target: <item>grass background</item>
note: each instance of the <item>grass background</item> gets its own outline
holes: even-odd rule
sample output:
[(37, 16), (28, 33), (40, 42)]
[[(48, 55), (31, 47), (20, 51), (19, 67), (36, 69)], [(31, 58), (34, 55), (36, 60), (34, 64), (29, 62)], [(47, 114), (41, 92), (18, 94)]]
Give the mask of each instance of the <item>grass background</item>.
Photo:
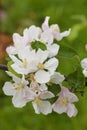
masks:
[[(77, 56), (72, 58), (72, 59), (68, 58), (60, 57), (60, 62), (59, 69), (61, 73), (68, 74), (74, 71), (75, 67), (82, 58), (87, 57), (87, 53), (85, 50), (85, 45), (87, 42), (87, 0), (35, 0), (1, 0), (0, 7), (1, 12), (2, 10), (2, 15), (0, 15), (0, 33), (13, 35), (12, 34), (15, 32), (19, 32), (21, 35), (23, 30), (26, 27), (28, 27), (33, 24), (41, 26), (41, 25), (44, 20), (45, 16), (50, 16), (50, 24), (55, 23), (59, 24), (61, 31), (63, 31), (69, 28), (73, 29), (72, 30), (71, 35), (67, 38), (65, 38), (61, 41), (58, 43), (61, 44), (68, 45), (77, 51), (79, 57), (79, 61)], [(8, 78), (4, 72), (0, 70), (0, 130), (62, 130), (66, 129), (67, 130), (87, 130), (87, 90), (85, 87), (85, 91), (84, 96), (77, 95), (79, 96), (79, 101), (76, 105), (78, 109), (79, 113), (76, 117), (72, 118), (67, 117), (66, 114), (63, 114), (59, 115), (55, 113), (47, 115), (48, 116), (41, 115), (43, 114), (37, 115), (35, 114), (31, 104), (27, 104), (24, 108), (20, 109), (14, 108), (11, 101), (11, 97), (8, 97), (4, 95), (2, 91), (2, 87), (4, 83)]]

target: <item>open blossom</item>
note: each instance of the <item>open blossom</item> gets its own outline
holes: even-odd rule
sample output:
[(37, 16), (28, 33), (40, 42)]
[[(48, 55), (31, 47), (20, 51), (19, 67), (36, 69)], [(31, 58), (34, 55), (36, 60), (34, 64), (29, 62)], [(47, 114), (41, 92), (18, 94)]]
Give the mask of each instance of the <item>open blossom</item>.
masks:
[(15, 83), (7, 82), (5, 83), (3, 87), (3, 90), (5, 94), (9, 96), (13, 96), (12, 101), (12, 102), (15, 107), (19, 107), (20, 108), (26, 105), (27, 101), (25, 97), (28, 95), (28, 97), (29, 101), (33, 100), (34, 96), (34, 93), (30, 90), (28, 86), (29, 82), (25, 80), (24, 76), (23, 75), (22, 79), (17, 77), (11, 73), (9, 72), (6, 73), (10, 76), (11, 76), (14, 82)]
[(58, 25), (57, 24), (53, 24), (49, 26), (49, 18), (51, 17), (46, 17), (44, 23), (43, 21), (42, 27), (43, 33), (41, 34), (41, 38), (42, 40), (51, 44), (52, 44), (54, 39), (59, 40), (60, 40), (64, 37), (68, 36), (70, 33), (71, 29), (70, 29), (67, 31), (65, 31), (61, 33)]
[(32, 103), (35, 110), (35, 113), (39, 114), (42, 113), (46, 115), (52, 112), (52, 106), (50, 102), (45, 99), (49, 99), (54, 97), (54, 94), (51, 92), (47, 91), (44, 91), (37, 96), (36, 97)]
[(56, 102), (54, 103), (53, 108), (54, 111), (60, 114), (63, 113), (67, 113), (67, 114), (69, 117), (76, 116), (77, 112), (77, 110), (74, 105), (73, 102), (77, 102), (78, 100), (77, 96), (68, 90), (68, 88), (62, 87), (61, 86), (61, 91), (62, 92), (58, 93), (58, 98)]
[(85, 58), (81, 61), (81, 65), (83, 69), (83, 73), (86, 78), (87, 76), (87, 58)]
[(55, 58), (54, 57), (50, 59), (47, 62), (48, 55), (48, 51), (46, 50), (47, 51), (43, 51), (39, 49), (37, 52), (33, 51), (28, 51), (28, 48), (25, 48), (24, 52), (21, 52), (20, 50), (19, 58), (20, 58), (19, 60), (16, 56), (10, 55), (10, 57), (14, 63), (10, 66), (18, 73), (23, 74), (27, 74), (35, 72), (35, 77), (34, 75), (35, 80), (39, 83), (45, 83), (49, 81), (52, 74), (54, 74), (54, 72), (56, 69), (58, 65), (58, 60)]

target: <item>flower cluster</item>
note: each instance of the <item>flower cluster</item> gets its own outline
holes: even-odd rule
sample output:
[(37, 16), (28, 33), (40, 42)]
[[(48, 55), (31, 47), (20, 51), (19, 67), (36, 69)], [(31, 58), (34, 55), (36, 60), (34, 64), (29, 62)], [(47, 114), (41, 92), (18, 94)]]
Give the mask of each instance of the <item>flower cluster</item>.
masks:
[[(59, 45), (56, 43), (54, 43), (54, 40), (60, 41), (62, 38), (68, 36), (70, 33), (70, 28), (68, 31), (60, 32), (59, 26), (56, 24), (49, 26), (49, 17), (46, 17), (41, 27), (37, 27), (33, 25), (23, 31), (23, 36), (21, 36), (17, 33), (13, 33), (13, 45), (8, 47), (7, 48), (6, 50), (10, 60), (8, 63), (8, 71), (5, 72), (12, 78), (11, 82), (6, 82), (3, 87), (3, 90), (5, 94), (9, 96), (13, 96), (12, 98), (12, 102), (15, 107), (19, 107), (20, 108), (24, 106), (29, 102), (31, 102), (34, 108), (36, 114), (42, 113), (46, 115), (52, 112), (52, 110), (60, 114), (64, 112), (70, 117), (74, 116), (77, 114), (77, 110), (74, 105), (73, 102), (77, 102), (78, 100), (77, 96), (71, 92), (70, 93), (69, 89), (63, 86), (62, 83), (65, 79), (64, 75), (63, 75), (57, 71), (56, 71), (58, 67), (59, 63), (59, 61), (56, 57), (58, 54), (59, 49)], [(55, 84), (59, 90), (60, 87), (60, 91), (56, 94), (51, 91), (51, 87), (55, 87)], [(56, 97), (56, 100), (52, 103), (51, 104), (51, 99), (55, 99)], [(87, 76), (87, 71), (86, 74)]]

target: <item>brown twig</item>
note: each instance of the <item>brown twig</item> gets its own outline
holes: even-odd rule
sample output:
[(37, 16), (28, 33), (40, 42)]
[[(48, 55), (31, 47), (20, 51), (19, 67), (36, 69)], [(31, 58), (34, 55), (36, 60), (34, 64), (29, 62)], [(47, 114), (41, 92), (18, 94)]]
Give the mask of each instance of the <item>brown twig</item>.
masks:
[(0, 64), (0, 69), (5, 71), (8, 70), (7, 65)]

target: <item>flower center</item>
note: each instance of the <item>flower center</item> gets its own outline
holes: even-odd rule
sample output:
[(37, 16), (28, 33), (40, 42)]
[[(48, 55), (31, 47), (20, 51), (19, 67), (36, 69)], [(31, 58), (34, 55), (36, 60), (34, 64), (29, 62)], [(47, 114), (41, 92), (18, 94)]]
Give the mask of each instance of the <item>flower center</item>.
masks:
[(19, 85), (15, 85), (15, 87), (14, 88), (18, 91), (22, 89), (23, 87), (21, 84)]
[(25, 58), (23, 61), (23, 65), (25, 68), (27, 64), (27, 60)]
[(40, 105), (42, 101), (38, 98), (37, 97), (34, 101), (34, 103), (37, 103), (35, 104)]
[(53, 32), (58, 31), (58, 27), (56, 26), (51, 26), (51, 28)]
[(35, 80), (34, 75), (32, 72), (29, 76), (29, 80), (32, 82), (36, 81)]
[(68, 103), (68, 99), (67, 98), (63, 98), (60, 103), (63, 105), (67, 105)]
[(39, 69), (43, 70), (44, 68), (44, 64), (43, 63), (39, 63), (38, 66)]

